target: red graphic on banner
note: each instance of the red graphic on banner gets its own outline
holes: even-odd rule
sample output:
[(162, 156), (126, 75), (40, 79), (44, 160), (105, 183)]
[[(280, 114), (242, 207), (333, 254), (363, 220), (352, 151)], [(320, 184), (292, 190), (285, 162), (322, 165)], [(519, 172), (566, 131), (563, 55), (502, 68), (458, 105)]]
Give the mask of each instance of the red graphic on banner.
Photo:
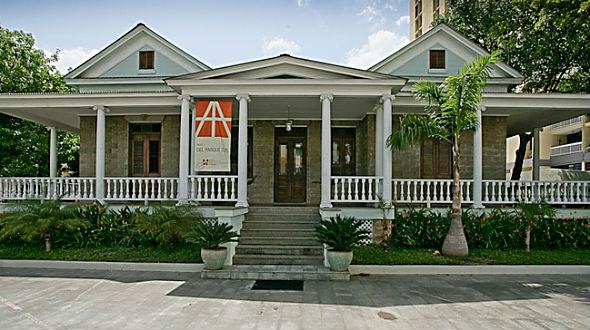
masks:
[(232, 107), (232, 101), (197, 101), (196, 106), (196, 117), (195, 128), (197, 137), (214, 137), (229, 138), (231, 135)]

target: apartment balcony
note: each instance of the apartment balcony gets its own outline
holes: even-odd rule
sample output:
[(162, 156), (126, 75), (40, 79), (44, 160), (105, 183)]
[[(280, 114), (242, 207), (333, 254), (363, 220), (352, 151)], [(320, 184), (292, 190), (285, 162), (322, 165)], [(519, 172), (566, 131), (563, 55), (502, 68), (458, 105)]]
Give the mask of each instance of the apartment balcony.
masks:
[[(584, 116), (578, 116), (580, 117), (569, 118), (571, 119), (561, 121), (552, 125), (551, 126), (551, 130), (557, 130), (568, 127), (571, 128), (580, 128), (578, 126), (582, 127), (582, 122), (584, 118)], [(575, 126), (577, 127), (573, 127), (571, 126)]]
[(582, 152), (582, 142), (573, 142), (575, 143), (571, 143), (557, 146), (551, 147), (551, 151), (550, 153), (551, 157), (557, 156), (568, 155)]

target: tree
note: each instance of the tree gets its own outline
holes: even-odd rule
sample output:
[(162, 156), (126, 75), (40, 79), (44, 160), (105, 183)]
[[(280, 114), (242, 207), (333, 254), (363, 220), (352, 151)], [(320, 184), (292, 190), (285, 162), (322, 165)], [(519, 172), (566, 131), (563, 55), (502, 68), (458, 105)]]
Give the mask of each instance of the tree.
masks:
[(400, 129), (396, 131), (388, 138), (387, 143), (389, 147), (401, 150), (412, 144), (420, 144), (427, 140), (432, 138), (444, 140), (452, 145), (453, 157), (453, 183), (452, 216), (451, 226), (444, 240), (442, 250), (443, 254), (451, 256), (467, 256), (468, 248), (462, 225), (461, 212), (460, 169), (460, 159), (461, 133), (476, 129), (481, 123), (477, 122), (477, 108), (481, 99), (484, 86), (491, 70), (489, 65), (498, 61), (500, 53), (496, 51), (488, 56), (477, 57), (471, 62), (466, 63), (457, 76), (448, 76), (440, 86), (432, 82), (422, 81), (413, 85), (415, 98), (425, 103), (426, 115), (416, 114), (406, 114), (400, 120)]
[[(74, 90), (65, 84), (64, 80), (53, 64), (58, 60), (59, 51), (47, 58), (42, 50), (35, 48), (35, 40), (31, 34), (20, 31), (11, 31), (0, 26), (0, 93), (49, 92), (66, 92)], [(49, 171), (49, 134), (44, 126), (0, 113), (0, 176), (46, 176)], [(58, 136), (58, 163), (67, 165), (71, 171), (77, 172), (78, 164), (79, 137), (75, 134), (59, 131)]]
[(447, 0), (447, 10), (444, 16), (439, 16), (433, 24), (445, 23), (489, 51), (499, 49), (505, 56), (505, 61), (524, 75), (524, 81), (518, 88), (528, 92), (590, 92), (590, 0)]
[[(499, 49), (505, 54), (505, 61), (524, 75), (524, 81), (515, 89), (527, 92), (549, 93), (551, 92), (590, 93), (590, 0), (447, 0), (447, 10), (444, 16), (439, 16), (433, 24), (445, 23), (489, 51)], [(520, 142), (513, 171), (512, 180), (519, 180), (527, 144), (531, 137), (523, 131), (520, 135)]]

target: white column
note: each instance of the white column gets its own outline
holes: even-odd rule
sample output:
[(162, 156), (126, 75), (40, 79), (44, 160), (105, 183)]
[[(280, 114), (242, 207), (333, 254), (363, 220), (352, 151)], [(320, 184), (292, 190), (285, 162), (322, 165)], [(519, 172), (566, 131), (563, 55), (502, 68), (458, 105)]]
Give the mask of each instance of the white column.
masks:
[(235, 97), (239, 102), (239, 116), (238, 139), (238, 199), (235, 205), (237, 207), (249, 207), (247, 196), (247, 180), (248, 148), (248, 103), (250, 100), (249, 95), (245, 94), (239, 94)]
[(383, 135), (382, 160), (383, 182), (382, 200), (385, 205), (390, 206), (392, 203), (392, 173), (393, 169), (392, 158), (392, 150), (386, 146), (385, 142), (392, 133), (392, 102), (396, 97), (392, 95), (382, 95), (381, 100), (383, 105), (382, 114)]
[(533, 166), (532, 179), (534, 181), (538, 181), (540, 178), (540, 129), (538, 128), (534, 128), (533, 131), (533, 161), (532, 168)]
[(383, 176), (383, 152), (384, 148), (383, 119), (383, 109), (381, 104), (376, 105), (375, 128), (375, 176)]
[(473, 137), (473, 204), (473, 208), (484, 208), (482, 201), (482, 182), (483, 178), (482, 173), (482, 157), (483, 153), (482, 142), (482, 131), (483, 125), (482, 116), (482, 112), (486, 108), (482, 106), (477, 108), (477, 125)]
[(181, 95), (177, 98), (181, 100), (180, 134), (179, 163), (179, 172), (178, 195), (178, 204), (185, 204), (188, 200), (188, 177), (189, 165), (188, 161), (189, 145), (189, 119), (190, 95)]
[(189, 169), (189, 174), (191, 175), (195, 175), (195, 168), (194, 164), (195, 154), (195, 136), (196, 130), (195, 132), (196, 112), (196, 108), (194, 105), (190, 107), (191, 109), (191, 114), (189, 134), (190, 134), (190, 148)]
[(331, 103), (333, 99), (333, 95), (329, 94), (321, 94), (320, 99), (322, 106), (321, 153), (321, 197), (320, 208), (332, 208), (330, 193), (331, 183)]
[(105, 126), (106, 118), (105, 116), (107, 111), (106, 107), (102, 106), (94, 106), (93, 109), (97, 112), (96, 127), (96, 148), (95, 177), (96, 181), (95, 188), (95, 199), (102, 203), (104, 202), (105, 192), (105, 179), (104, 181), (105, 173)]
[(49, 176), (50, 178), (54, 178), (56, 177), (57, 169), (57, 131), (56, 127), (47, 127), (50, 132), (50, 141), (49, 168)]

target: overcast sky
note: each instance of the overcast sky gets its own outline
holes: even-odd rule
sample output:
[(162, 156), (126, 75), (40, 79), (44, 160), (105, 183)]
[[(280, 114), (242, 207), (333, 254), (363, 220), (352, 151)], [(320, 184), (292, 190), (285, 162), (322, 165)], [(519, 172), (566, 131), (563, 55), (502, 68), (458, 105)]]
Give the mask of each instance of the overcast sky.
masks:
[(32, 33), (39, 48), (49, 52), (61, 49), (60, 61), (57, 65), (62, 73), (67, 72), (67, 67), (75, 67), (134, 27), (137, 23), (142, 22), (153, 30), (211, 67), (217, 67), (287, 53), (316, 60), (362, 68), (369, 67), (409, 42), (409, 0), (377, 0), (373, 1), (357, 0), (271, 0), (197, 1), (105, 0), (85, 1), (81, 0), (65, 1), (0, 0), (0, 24), (3, 28), (23, 30)]

